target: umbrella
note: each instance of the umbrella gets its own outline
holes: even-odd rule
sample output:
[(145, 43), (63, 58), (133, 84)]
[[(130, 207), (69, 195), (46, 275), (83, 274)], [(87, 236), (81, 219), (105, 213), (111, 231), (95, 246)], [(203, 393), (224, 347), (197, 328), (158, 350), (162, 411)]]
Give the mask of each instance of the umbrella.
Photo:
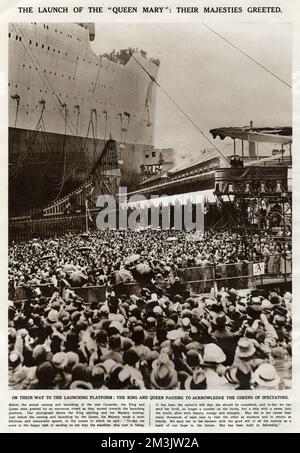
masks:
[(34, 278), (28, 281), (29, 285), (40, 285), (40, 281), (36, 278)]
[(131, 255), (125, 258), (124, 263), (126, 265), (128, 265), (136, 262), (140, 259), (140, 255), (138, 254), (135, 254)]
[(173, 236), (167, 238), (167, 242), (170, 242), (177, 241), (177, 237)]
[(65, 264), (63, 267), (63, 272), (67, 273), (67, 274), (78, 270), (77, 269), (73, 264)]
[(41, 249), (42, 248), (41, 244), (40, 244), (37, 242), (33, 242), (32, 245), (33, 248), (37, 249)]
[(141, 264), (137, 264), (133, 269), (133, 271), (139, 275), (148, 275), (153, 272), (152, 271), (151, 267), (146, 263), (139, 263)]
[(146, 263), (141, 263), (137, 265), (132, 269), (132, 273), (136, 281), (141, 282), (149, 282), (154, 275), (154, 273), (150, 266)]
[(112, 283), (116, 285), (129, 282), (132, 280), (132, 276), (130, 272), (126, 270), (122, 269), (120, 270), (114, 271), (112, 275)]
[(54, 240), (51, 240), (49, 243), (50, 246), (57, 246), (58, 244), (58, 242)]
[(49, 254), (50, 255), (45, 255), (41, 257), (40, 256), (40, 260), (44, 261), (45, 260), (51, 259), (55, 257), (55, 255)]
[(79, 286), (83, 285), (88, 279), (88, 277), (82, 272), (78, 270), (74, 270), (76, 271), (71, 272), (69, 276), (68, 277), (69, 282), (74, 286), (78, 285)]
[(83, 247), (79, 247), (79, 251), (89, 251), (93, 250), (93, 248), (88, 246), (81, 246)]

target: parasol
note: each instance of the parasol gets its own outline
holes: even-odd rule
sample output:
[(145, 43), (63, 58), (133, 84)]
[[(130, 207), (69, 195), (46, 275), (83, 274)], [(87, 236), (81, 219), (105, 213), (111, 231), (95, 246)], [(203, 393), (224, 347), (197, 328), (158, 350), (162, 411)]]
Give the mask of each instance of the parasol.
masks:
[(83, 285), (88, 279), (88, 278), (82, 271), (76, 270), (72, 272), (71, 272), (68, 277), (69, 282), (74, 286), (78, 285), (79, 286)]
[(173, 236), (171, 236), (167, 238), (167, 242), (172, 242), (177, 241), (177, 237)]
[(117, 285), (130, 282), (132, 280), (132, 276), (130, 272), (126, 270), (122, 269), (113, 272), (111, 280), (114, 285)]
[(49, 255), (45, 255), (41, 257), (40, 256), (40, 260), (44, 261), (45, 260), (51, 259), (55, 257), (55, 255), (51, 254), (47, 254)]
[(150, 266), (146, 263), (139, 263), (132, 269), (132, 273), (136, 281), (141, 282), (147, 282), (151, 280), (151, 279), (154, 275), (154, 273)]
[(125, 265), (129, 265), (134, 263), (138, 261), (140, 259), (140, 255), (138, 254), (134, 254), (132, 255), (131, 255), (125, 258), (124, 263)]
[(86, 246), (81, 246), (80, 248), (79, 246), (79, 251), (91, 251), (94, 249), (92, 247)]
[(151, 267), (146, 263), (139, 263), (133, 268), (133, 272), (134, 270), (135, 274), (137, 274), (142, 276), (143, 275), (148, 275), (153, 272), (152, 271)]
[(58, 242), (54, 240), (51, 240), (49, 243), (50, 246), (55, 246), (53, 247), (58, 246)]
[(72, 272), (77, 271), (76, 265), (75, 267), (73, 264), (68, 264), (68, 263), (64, 265), (62, 270), (67, 274)]

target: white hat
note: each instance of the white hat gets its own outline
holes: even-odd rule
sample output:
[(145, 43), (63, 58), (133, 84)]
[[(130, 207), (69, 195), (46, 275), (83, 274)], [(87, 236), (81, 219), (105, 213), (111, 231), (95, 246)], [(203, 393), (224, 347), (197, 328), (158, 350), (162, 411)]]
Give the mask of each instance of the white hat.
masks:
[(275, 369), (273, 365), (267, 363), (263, 363), (258, 367), (254, 373), (254, 379), (260, 386), (276, 389), (280, 381), (280, 378)]
[(104, 369), (107, 374), (109, 374), (112, 369), (116, 364), (116, 362), (115, 361), (111, 359), (109, 359), (105, 360), (102, 364), (101, 362), (101, 365)]
[(238, 344), (236, 349), (236, 353), (238, 357), (247, 358), (253, 356), (256, 351), (256, 349), (253, 343), (247, 338), (244, 337), (239, 339)]
[(216, 364), (224, 362), (226, 359), (226, 357), (224, 353), (220, 347), (213, 343), (210, 343), (205, 345), (204, 351), (203, 360), (206, 363), (216, 363)]

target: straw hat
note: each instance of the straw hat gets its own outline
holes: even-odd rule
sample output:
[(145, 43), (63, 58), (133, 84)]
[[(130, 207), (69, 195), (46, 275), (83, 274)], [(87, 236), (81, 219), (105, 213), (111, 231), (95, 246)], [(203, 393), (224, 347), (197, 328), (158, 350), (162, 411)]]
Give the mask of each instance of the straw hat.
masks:
[(218, 364), (223, 362), (227, 359), (224, 353), (220, 347), (213, 343), (210, 343), (205, 345), (203, 358), (203, 362), (206, 364), (212, 364), (210, 363)]
[(245, 358), (253, 356), (256, 351), (256, 349), (254, 345), (249, 339), (245, 338), (240, 338), (238, 342), (238, 345), (236, 349), (236, 353), (238, 357)]
[(185, 380), (184, 384), (184, 388), (188, 390), (205, 389), (207, 388), (206, 379), (205, 373), (204, 373), (202, 369), (199, 369), (194, 372), (192, 376), (190, 376)]
[(254, 379), (260, 386), (276, 389), (280, 381), (280, 378), (275, 369), (273, 365), (266, 363), (264, 363), (259, 366), (254, 373)]
[(177, 373), (175, 369), (174, 364), (169, 358), (167, 354), (162, 354), (152, 363), (152, 371), (150, 376), (150, 380), (153, 387), (157, 389), (176, 389), (178, 382), (178, 378)]

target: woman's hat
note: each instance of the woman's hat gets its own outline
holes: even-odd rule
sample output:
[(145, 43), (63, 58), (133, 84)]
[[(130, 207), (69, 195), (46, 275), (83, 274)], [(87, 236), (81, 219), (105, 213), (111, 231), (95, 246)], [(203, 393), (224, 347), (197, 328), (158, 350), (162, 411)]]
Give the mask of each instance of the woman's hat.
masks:
[(194, 372), (192, 376), (190, 376), (185, 380), (184, 384), (184, 388), (188, 390), (204, 389), (208, 388), (207, 387), (206, 377), (204, 371), (201, 369), (199, 369)]

